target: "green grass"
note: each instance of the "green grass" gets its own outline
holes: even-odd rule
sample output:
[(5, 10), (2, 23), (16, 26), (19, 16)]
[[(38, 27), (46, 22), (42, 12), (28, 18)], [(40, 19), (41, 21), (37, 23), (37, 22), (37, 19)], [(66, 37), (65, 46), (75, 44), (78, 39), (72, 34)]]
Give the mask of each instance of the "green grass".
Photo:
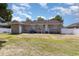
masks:
[(7, 42), (2, 45), (4, 45), (0, 50), (0, 55), (27, 55), (32, 56), (30, 55), (34, 56), (33, 55), (37, 56), (35, 55), (45, 56), (43, 55), (51, 56), (55, 55), (55, 56), (59, 55), (63, 56), (61, 55), (68, 56), (66, 55), (73, 56), (78, 56), (79, 54), (79, 36), (77, 35), (66, 35), (52, 34), (21, 34), (17, 35), (5, 34), (0, 34), (0, 39), (2, 40), (6, 40)]

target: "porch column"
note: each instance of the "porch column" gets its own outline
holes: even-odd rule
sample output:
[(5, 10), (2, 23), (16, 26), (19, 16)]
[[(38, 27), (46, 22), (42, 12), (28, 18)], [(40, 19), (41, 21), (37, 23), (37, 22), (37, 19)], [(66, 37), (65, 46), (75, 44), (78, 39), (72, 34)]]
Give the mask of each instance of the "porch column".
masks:
[(19, 33), (22, 33), (22, 28), (20, 24), (19, 27)]
[(45, 31), (49, 32), (48, 25), (45, 25)]

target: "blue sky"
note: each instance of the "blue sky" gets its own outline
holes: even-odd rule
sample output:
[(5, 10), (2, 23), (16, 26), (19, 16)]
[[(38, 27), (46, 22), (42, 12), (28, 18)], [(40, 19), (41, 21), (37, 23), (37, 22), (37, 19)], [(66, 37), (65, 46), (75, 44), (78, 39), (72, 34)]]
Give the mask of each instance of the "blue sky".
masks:
[(77, 3), (78, 4), (72, 3), (19, 3), (13, 4), (15, 3), (9, 3), (8, 5), (8, 9), (9, 8), (13, 10), (13, 16), (12, 20), (25, 21), (26, 19), (26, 17), (28, 17), (32, 19), (32, 20), (36, 20), (38, 16), (40, 16), (46, 19), (47, 20), (57, 15), (63, 16), (62, 17), (64, 20), (64, 25), (66, 26), (73, 23), (78, 22), (79, 18), (78, 16), (79, 14), (79, 4)]

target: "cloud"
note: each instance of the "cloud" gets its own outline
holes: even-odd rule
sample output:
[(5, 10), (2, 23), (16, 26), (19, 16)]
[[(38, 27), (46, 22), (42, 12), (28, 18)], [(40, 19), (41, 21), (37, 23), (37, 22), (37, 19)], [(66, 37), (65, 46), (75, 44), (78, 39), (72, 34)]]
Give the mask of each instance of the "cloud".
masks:
[(79, 19), (79, 3), (74, 3), (74, 5), (70, 8), (73, 10), (73, 14), (75, 18), (75, 19), (78, 23)]
[(74, 20), (79, 21), (79, 3), (78, 3), (74, 5), (78, 7), (76, 7), (76, 12), (74, 12), (74, 15), (76, 19)]
[(20, 14), (31, 19), (31, 16), (25, 13), (22, 13)]
[(47, 3), (39, 3), (40, 6), (46, 9), (48, 8)]
[(54, 16), (52, 17), (48, 18), (51, 19), (55, 18), (55, 16)]
[(72, 11), (74, 16), (75, 16), (75, 20), (79, 20), (79, 3), (74, 3), (73, 6), (71, 6)]
[(70, 6), (70, 9), (74, 12), (78, 12), (79, 10), (79, 6)]
[(79, 6), (73, 6), (75, 5), (71, 6), (67, 7), (69, 8), (61, 7), (55, 7), (50, 10), (54, 11), (58, 11), (56, 12), (64, 15), (70, 15), (74, 13), (79, 12)]
[(33, 13), (29, 11), (28, 14), (32, 15), (31, 14)]
[(14, 4), (12, 6), (12, 10), (15, 12), (24, 11), (26, 9), (23, 7), (18, 6)]
[(13, 17), (12, 19), (13, 20), (11, 21), (16, 20), (19, 21), (17, 20), (21, 21), (23, 20), (19, 17)]
[[(68, 4), (69, 6), (68, 7), (63, 7), (61, 6), (61, 7), (54, 7), (51, 9), (52, 11), (56, 11), (56, 14), (62, 15), (62, 16), (64, 15), (64, 16), (67, 16), (67, 15), (74, 16), (74, 20), (78, 22), (79, 21), (79, 3), (72, 3), (72, 4)], [(67, 4), (67, 3), (66, 3)]]
[(76, 15), (75, 16), (78, 18), (79, 18), (79, 12), (74, 14)]
[(60, 13), (59, 12), (64, 15), (66, 14), (70, 14), (71, 12), (72, 11), (68, 8), (60, 7), (55, 7), (50, 10), (55, 11), (59, 11), (56, 13)]
[(44, 19), (47, 19), (43, 16), (37, 16), (37, 19), (40, 17)]
[(23, 7), (27, 7), (29, 10), (31, 7), (29, 3), (19, 3), (21, 4), (17, 4)]
[[(24, 18), (28, 17), (31, 18), (30, 14), (32, 14), (32, 12), (28, 11), (27, 10), (24, 6), (26, 5), (24, 4), (18, 4), (20, 5), (13, 4), (12, 7), (14, 14), (13, 12), (13, 16), (17, 15), (19, 18), (24, 17)], [(21, 5), (23, 6), (18, 6)], [(28, 7), (29, 7), (29, 6), (28, 5)], [(16, 17), (15, 16), (15, 18), (16, 18)], [(18, 18), (18, 20), (19, 20), (19, 19)]]
[(74, 5), (74, 3), (66, 3), (64, 4), (70, 5)]

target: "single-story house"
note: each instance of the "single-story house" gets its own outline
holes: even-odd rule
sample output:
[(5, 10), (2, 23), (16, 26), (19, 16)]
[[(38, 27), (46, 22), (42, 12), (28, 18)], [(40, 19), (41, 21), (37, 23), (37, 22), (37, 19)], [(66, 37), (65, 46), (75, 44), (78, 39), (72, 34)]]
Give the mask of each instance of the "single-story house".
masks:
[(60, 33), (63, 23), (62, 21), (53, 20), (49, 20), (37, 21), (29, 21), (21, 22), (14, 20), (13, 22), (12, 20), (11, 27), (11, 31), (13, 34), (24, 33)]

